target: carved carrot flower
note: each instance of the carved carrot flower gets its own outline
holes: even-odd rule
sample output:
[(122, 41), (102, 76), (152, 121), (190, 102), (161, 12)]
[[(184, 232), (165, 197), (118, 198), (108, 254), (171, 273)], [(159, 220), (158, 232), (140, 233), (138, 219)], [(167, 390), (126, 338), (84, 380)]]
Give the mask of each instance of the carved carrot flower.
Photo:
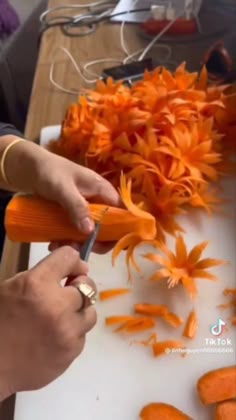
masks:
[(176, 249), (174, 253), (169, 250), (165, 244), (159, 244), (158, 247), (165, 255), (164, 257), (158, 254), (147, 253), (144, 257), (153, 262), (157, 263), (160, 267), (151, 278), (155, 282), (166, 278), (169, 288), (174, 287), (181, 283), (190, 295), (192, 297), (196, 296), (197, 291), (195, 279), (200, 279), (216, 280), (216, 277), (207, 271), (209, 268), (224, 264), (226, 262), (224, 261), (211, 258), (200, 259), (203, 252), (206, 248), (209, 242), (203, 242), (197, 245), (188, 253), (188, 251), (182, 235), (179, 235), (176, 240)]

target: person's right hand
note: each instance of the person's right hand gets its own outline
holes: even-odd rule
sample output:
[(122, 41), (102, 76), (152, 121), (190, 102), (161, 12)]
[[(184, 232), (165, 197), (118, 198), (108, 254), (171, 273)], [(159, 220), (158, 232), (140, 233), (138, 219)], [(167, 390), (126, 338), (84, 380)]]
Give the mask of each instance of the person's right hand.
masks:
[(96, 291), (95, 283), (87, 277), (88, 269), (87, 264), (80, 260), (78, 252), (70, 247), (63, 247), (58, 249), (32, 269), (17, 275), (1, 284), (0, 291), (0, 400), (4, 399), (15, 392), (38, 389), (45, 386), (62, 374), (82, 351), (84, 346), (86, 333), (96, 324), (96, 312), (94, 306), (88, 306), (81, 310), (83, 300), (79, 291), (73, 286), (61, 287), (61, 281), (66, 278), (74, 278), (73, 283), (87, 283)]

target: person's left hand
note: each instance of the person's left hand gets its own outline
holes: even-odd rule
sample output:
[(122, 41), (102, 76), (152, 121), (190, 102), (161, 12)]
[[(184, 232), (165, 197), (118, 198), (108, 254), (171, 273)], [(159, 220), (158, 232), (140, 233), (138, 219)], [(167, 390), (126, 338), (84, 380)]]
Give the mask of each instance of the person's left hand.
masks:
[[(90, 219), (87, 199), (116, 207), (121, 206), (121, 200), (119, 194), (109, 182), (93, 171), (87, 168), (81, 166), (61, 157), (50, 154), (48, 161), (41, 172), (37, 185), (36, 192), (38, 195), (57, 202), (68, 211), (71, 219), (77, 228), (86, 234), (92, 233), (94, 226), (94, 222)], [(54, 242), (50, 244), (49, 249), (51, 252), (60, 246), (68, 245), (72, 246), (79, 251), (80, 244), (73, 242), (64, 241), (63, 243)], [(113, 244), (108, 244), (96, 243), (94, 247), (93, 251), (99, 253), (106, 253), (112, 248)]]
[[(118, 207), (122, 205), (120, 196), (114, 187), (105, 179), (90, 169), (81, 166), (62, 157), (55, 155), (36, 145), (30, 142), (20, 142), (12, 151), (9, 155), (7, 163), (7, 170), (9, 168), (7, 175), (13, 186), (18, 190), (34, 193), (42, 197), (58, 203), (67, 210), (71, 220), (77, 228), (88, 236), (94, 230), (94, 222), (90, 217), (88, 204), (87, 200), (103, 203), (111, 206)], [(63, 244), (55, 243), (51, 243), (50, 251), (62, 245), (69, 244), (65, 241)], [(107, 251), (107, 246), (100, 246), (95, 249), (98, 253)], [(78, 244), (70, 244), (76, 248), (78, 248)], [(17, 169), (20, 163), (20, 170)], [(21, 170), (24, 166), (24, 171)]]

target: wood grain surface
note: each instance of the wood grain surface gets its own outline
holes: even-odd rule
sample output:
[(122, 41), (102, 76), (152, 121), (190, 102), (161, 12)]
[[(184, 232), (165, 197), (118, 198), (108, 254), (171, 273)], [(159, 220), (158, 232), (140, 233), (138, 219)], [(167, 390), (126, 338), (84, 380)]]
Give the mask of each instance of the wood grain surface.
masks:
[[(124, 58), (120, 44), (120, 24), (103, 24), (91, 35), (84, 37), (71, 37), (65, 36), (59, 28), (51, 28), (42, 35), (36, 72), (32, 92), (25, 133), (26, 138), (32, 141), (38, 141), (41, 128), (49, 125), (60, 124), (68, 105), (72, 102), (77, 100), (77, 95), (72, 95), (64, 93), (56, 89), (49, 81), (49, 75), (51, 64), (55, 59), (55, 80), (61, 85), (70, 89), (78, 89), (91, 86), (84, 83), (65, 54), (58, 49), (63, 46), (69, 50), (77, 62), (83, 65), (89, 61), (107, 57), (120, 58)], [(14, 244), (6, 239), (0, 270), (0, 281), (15, 274), (16, 272), (27, 268), (28, 256), (28, 246), (24, 245)], [(127, 25), (125, 29), (125, 35), (128, 40), (128, 44), (131, 52), (135, 51), (147, 43), (145, 40), (140, 40), (135, 25)], [(76, 4), (77, 0), (49, 0), (49, 7), (70, 4)], [(104, 65), (99, 65), (91, 69), (99, 73)], [(84, 0), (84, 4), (92, 1)]]

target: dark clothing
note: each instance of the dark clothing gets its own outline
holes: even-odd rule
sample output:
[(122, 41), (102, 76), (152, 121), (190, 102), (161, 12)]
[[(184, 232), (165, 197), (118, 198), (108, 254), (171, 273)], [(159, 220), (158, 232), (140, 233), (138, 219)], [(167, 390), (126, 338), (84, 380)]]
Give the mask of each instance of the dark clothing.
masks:
[(22, 133), (19, 132), (13, 125), (6, 123), (1, 123), (0, 121), (0, 137), (6, 135), (13, 135), (24, 138), (23, 137)]

